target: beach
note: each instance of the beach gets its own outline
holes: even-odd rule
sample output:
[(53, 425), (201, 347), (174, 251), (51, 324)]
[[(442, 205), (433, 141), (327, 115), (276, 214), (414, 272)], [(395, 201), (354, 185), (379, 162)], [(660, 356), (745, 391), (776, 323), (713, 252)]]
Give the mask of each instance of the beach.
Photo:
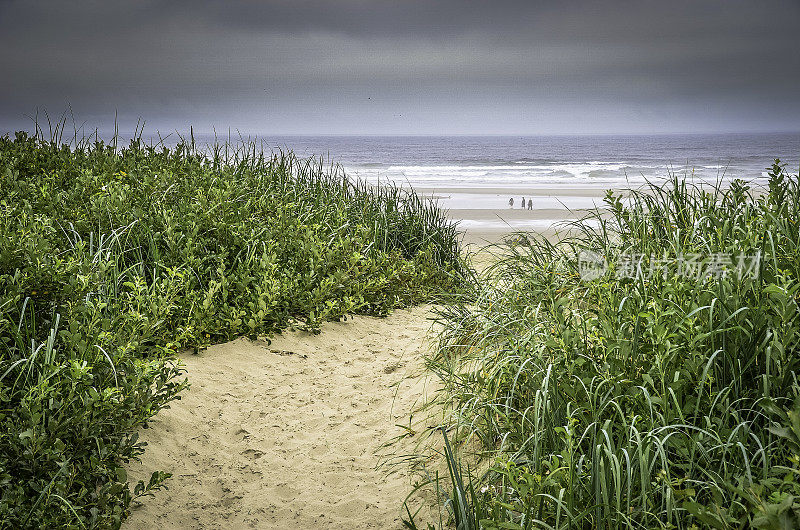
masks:
[[(499, 486), (507, 479), (534, 485), (541, 497), (553, 498), (556, 482), (537, 479), (575, 438), (561, 426), (603, 424), (609, 418), (571, 415), (587, 406), (582, 393), (603, 378), (637, 384), (635, 392), (665, 392), (665, 386), (645, 388), (642, 383), (681, 373), (676, 385), (698, 372), (692, 352), (699, 351), (709, 371), (716, 355), (690, 325), (705, 308), (701, 329), (718, 327), (717, 292), (703, 282), (718, 281), (727, 290), (734, 275), (686, 277), (685, 257), (718, 267), (761, 255), (796, 256), (796, 182), (776, 160), (764, 180), (756, 168), (763, 161), (748, 158), (751, 189), (726, 177), (713, 184), (694, 175), (644, 184), (627, 178), (625, 160), (524, 160), (512, 152), (505, 161), (489, 160), (477, 140), (467, 153), (463, 139), (447, 139), (450, 150), (421, 152), (422, 161), (392, 162), (360, 139), (350, 140), (366, 159), (346, 172), (286, 153), (259, 153), (249, 143), (228, 160), (183, 144), (165, 154), (135, 142), (120, 152), (84, 142), (67, 149), (21, 134), (0, 141), (9, 156), (6, 236), (15, 256), (30, 257), (4, 292), (11, 312), (0, 316), (11, 346), (6, 369), (18, 407), (4, 439), (8, 451), (29, 455), (13, 476), (17, 498), (10, 520), (22, 528), (31, 517), (45, 526), (126, 524), (129, 528), (349, 527), (402, 528), (408, 496), (415, 525), (461, 517), (452, 502), (469, 502), (479, 520), (496, 499), (509, 509), (491, 516), (510, 523), (531, 506), (529, 498)], [(615, 276), (594, 282), (581, 262), (532, 237), (516, 237), (508, 253), (491, 246), (518, 232), (557, 240), (568, 234), (576, 248), (596, 249), (611, 257), (634, 249), (657, 259), (664, 281), (614, 281), (629, 268), (612, 264)], [(795, 300), (795, 284), (751, 282), (742, 305), (768, 300), (743, 323), (785, 319), (774, 300)], [(661, 494), (644, 480), (630, 502), (648, 504), (643, 520), (661, 523), (672, 511), (654, 506)], [(599, 506), (619, 521), (630, 516), (592, 496), (599, 490), (569, 485), (579, 504)], [(672, 417), (648, 415), (638, 399), (629, 406), (654, 434), (673, 427)], [(640, 470), (657, 465), (633, 437), (612, 458), (641, 453)], [(587, 216), (589, 229), (605, 220), (626, 230), (590, 234), (569, 228)], [(39, 416), (25, 413), (27, 395), (36, 397), (32, 407), (48, 407), (50, 430), (39, 430)], [(530, 450), (530, 433), (544, 433), (528, 461), (539, 470), (505, 460)], [(748, 451), (742, 458), (751, 461), (770, 440), (731, 440)], [(624, 208), (600, 212), (607, 189), (620, 190), (620, 194)], [(71, 511), (55, 496), (35, 501), (52, 484), (55, 492), (70, 489)], [(560, 517), (562, 506), (539, 503), (543, 521)], [(580, 463), (593, 453), (579, 442), (567, 457)], [(567, 507), (572, 518), (594, 524), (601, 516)], [(660, 310), (662, 301), (675, 296), (686, 314)], [(445, 478), (437, 492), (414, 486), (437, 475)], [(730, 422), (731, 416), (707, 402), (715, 422)], [(490, 494), (467, 501), (463, 483)], [(497, 478), (474, 474), (475, 469), (497, 464)], [(549, 405), (542, 415), (529, 416), (546, 392)], [(652, 372), (653, 357), (672, 364), (668, 371)], [(430, 337), (430, 306), (434, 301), (438, 330)], [(573, 385), (576, 372), (585, 379), (565, 397), (558, 390)], [(75, 471), (61, 472), (67, 447)], [(765, 274), (774, 281), (774, 260), (764, 259)], [(48, 278), (76, 278), (68, 290)], [(66, 163), (66, 177), (48, 168)], [(729, 474), (719, 482), (734, 483), (741, 478)], [(139, 440), (148, 444), (139, 464)], [(494, 454), (494, 464), (474, 453)], [(755, 356), (749, 366), (769, 365)], [(617, 486), (607, 482), (601, 496)], [(41, 222), (28, 224), (32, 211)]]
[(190, 7), (164, 2), (0, 2), (0, 180), (0, 530), (45, 528), (146, 530), (195, 529), (558, 530), (595, 529), (800, 528), (800, 63), (796, 35), (800, 1), (759, 2), (543, 2), (194, 2)]
[[(440, 206), (446, 210), (448, 218), (456, 221), (463, 234), (463, 242), (475, 251), (483, 246), (500, 242), (506, 236), (515, 232), (536, 232), (554, 241), (569, 228), (569, 224), (585, 216), (589, 210), (603, 206), (604, 189), (584, 187), (572, 187), (564, 189), (531, 186), (510, 188), (491, 187), (481, 188), (415, 188), (420, 194), (435, 198)], [(520, 207), (523, 197), (526, 202), (532, 201), (531, 209)], [(514, 207), (509, 206), (508, 200), (514, 198)]]
[[(770, 167), (767, 191), (752, 192), (740, 183), (672, 179), (625, 191), (619, 176), (587, 182), (600, 162), (578, 165), (565, 176), (562, 163), (542, 164), (551, 175), (538, 181), (514, 173), (515, 160), (503, 166), (432, 166), (403, 184), (354, 179), (288, 154), (251, 157), (220, 165), (180, 145), (170, 157), (134, 144), (119, 153), (79, 146), (70, 152), (20, 135), (0, 145), (6, 151), (30, 154), (10, 172), (16, 193), (33, 201), (44, 222), (31, 232), (22, 200), (7, 201), (15, 227), (7, 232), (20, 254), (30, 240), (68, 250), (24, 269), (24, 284), (9, 284), (7, 296), (23, 304), (3, 324), (14, 336), (10, 366), (17, 398), (34, 395), (60, 428), (38, 434), (34, 416), (17, 415), (6, 443), (22, 448), (36, 435), (37, 458), (15, 478), (23, 499), (35, 499), (43, 460), (62, 489), (75, 478), (101, 489), (73, 488), (81, 520), (133, 528), (399, 528), (466, 517), (453, 503), (467, 503), (476, 521), (497, 501), (507, 508), (490, 516), (510, 524), (533, 505), (529, 497), (501, 484), (523, 481), (549, 500), (569, 486), (578, 503), (600, 507), (619, 522), (632, 513), (602, 502), (618, 484), (606, 481), (601, 490), (560, 483), (560, 460), (583, 462), (608, 435), (595, 431), (589, 447), (566, 429), (579, 424), (581, 433), (611, 421), (586, 393), (598, 381), (619, 393), (614, 402), (629, 408), (613, 429), (627, 433), (626, 417), (644, 418), (657, 443), (667, 445), (673, 417), (649, 415), (643, 399), (625, 401), (631, 393), (657, 393), (666, 404), (666, 385), (651, 383), (668, 375), (678, 397), (706, 387), (692, 356), (699, 352), (722, 392), (731, 392), (726, 368), (712, 365), (717, 353), (687, 321), (718, 303), (713, 281), (735, 301), (734, 273), (718, 267), (761, 255), (796, 256), (797, 184), (777, 161)], [(753, 311), (744, 298), (727, 314), (703, 313), (699, 329), (713, 328), (751, 311), (736, 333), (757, 367), (768, 365), (749, 344), (751, 322), (784, 322), (780, 301), (794, 300), (786, 314), (796, 315), (796, 283), (768, 284), (742, 276), (749, 300), (768, 300)], [(554, 242), (568, 234), (577, 248), (595, 249), (607, 256), (637, 248), (650, 263), (641, 264), (642, 282), (616, 281), (630, 268), (613, 264), (614, 275), (597, 281), (562, 249), (529, 237), (516, 237), (511, 247), (490, 246), (516, 234), (538, 234)], [(738, 469), (769, 444), (767, 431), (752, 423), (761, 438), (730, 440), (726, 454), (708, 466)], [(652, 481), (642, 481), (630, 503), (647, 503), (642, 519), (656, 523), (671, 517)], [(36, 519), (63, 527), (78, 511), (56, 511), (58, 497), (14, 513), (20, 527), (34, 510)], [(615, 463), (639, 454), (626, 473), (661, 465), (633, 436), (612, 452)], [(68, 327), (56, 316), (45, 344), (26, 312), (28, 306), (62, 308)], [(545, 520), (559, 519), (562, 508), (577, 524), (598, 522), (601, 516), (548, 502), (535, 504)], [(58, 290), (41, 278), (64, 277), (77, 269), (90, 272), (80, 289)], [(42, 169), (65, 155), (82, 187)], [(716, 422), (734, 428), (728, 409), (718, 409), (711, 392), (700, 397)], [(590, 228), (606, 220), (626, 230), (593, 234), (569, 228), (583, 218)], [(698, 277), (687, 276), (686, 257), (717, 267)], [(65, 447), (87, 449), (72, 453), (76, 472), (60, 476)], [(626, 208), (601, 211), (607, 189), (615, 190)], [(741, 394), (748, 411), (761, 390), (755, 386)], [(115, 508), (96, 513), (96, 494)], [(689, 403), (679, 414), (691, 419), (699, 410)], [(73, 356), (68, 371), (60, 362), (62, 350)], [(54, 396), (72, 396), (53, 413)], [(773, 260), (764, 259), (765, 274), (774, 279)], [(597, 480), (578, 466), (577, 481)], [(38, 185), (20, 186), (17, 171)], [(42, 198), (35, 190), (52, 188), (60, 191)], [(718, 482), (733, 483), (741, 478), (729, 473)], [(796, 343), (787, 328), (781, 344)], [(656, 265), (663, 280), (650, 282)], [(19, 345), (34, 345), (30, 357)], [(778, 392), (795, 396), (795, 386)]]

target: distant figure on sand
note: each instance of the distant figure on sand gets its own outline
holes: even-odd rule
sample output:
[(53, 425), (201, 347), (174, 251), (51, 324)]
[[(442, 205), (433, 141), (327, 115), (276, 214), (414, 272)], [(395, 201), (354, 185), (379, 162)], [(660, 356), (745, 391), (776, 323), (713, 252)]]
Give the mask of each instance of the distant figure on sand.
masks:
[(514, 201), (513, 197), (509, 199), (509, 207), (513, 209)]
[(528, 210), (532, 210), (533, 202), (532, 204), (532, 199), (528, 199), (527, 208)]
[(526, 200), (523, 196), (522, 198), (522, 201), (521, 208), (525, 209)]

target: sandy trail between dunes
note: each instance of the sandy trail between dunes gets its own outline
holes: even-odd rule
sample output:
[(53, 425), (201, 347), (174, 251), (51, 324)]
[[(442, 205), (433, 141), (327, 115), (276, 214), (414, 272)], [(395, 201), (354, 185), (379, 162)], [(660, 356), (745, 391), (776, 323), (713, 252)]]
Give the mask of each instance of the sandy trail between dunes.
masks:
[[(409, 415), (426, 398), (421, 359), (430, 326), (430, 307), (396, 311), (387, 318), (349, 317), (346, 322), (324, 324), (321, 335), (290, 331), (274, 337), (272, 343), (242, 339), (211, 347), (197, 355), (183, 355), (191, 387), (169, 409), (162, 411), (140, 435), (149, 444), (141, 462), (128, 465), (130, 478), (146, 478), (155, 468), (173, 473), (168, 491), (161, 491), (134, 506), (127, 528), (401, 528), (402, 504), (412, 487), (408, 468), (400, 466), (389, 476), (385, 468), (376, 469), (386, 450), (384, 444), (405, 431), (395, 424), (409, 425)], [(413, 451), (413, 438), (404, 439), (388, 451)]]

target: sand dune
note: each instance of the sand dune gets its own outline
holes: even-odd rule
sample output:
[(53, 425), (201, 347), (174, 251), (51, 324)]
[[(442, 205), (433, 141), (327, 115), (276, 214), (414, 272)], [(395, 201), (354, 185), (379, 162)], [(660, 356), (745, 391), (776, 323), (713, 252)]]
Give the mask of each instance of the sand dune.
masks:
[[(192, 387), (169, 409), (161, 412), (141, 435), (149, 444), (142, 463), (130, 464), (130, 476), (143, 479), (155, 468), (172, 472), (168, 491), (162, 491), (135, 507), (126, 528), (401, 528), (402, 503), (411, 488), (408, 470), (398, 468), (388, 477), (386, 468), (375, 469), (385, 452), (383, 444), (405, 431), (395, 424), (407, 424), (410, 412), (424, 399), (425, 384), (420, 361), (430, 323), (428, 307), (397, 311), (387, 318), (351, 317), (345, 322), (326, 324), (321, 335), (290, 331), (274, 338), (271, 343), (241, 339), (183, 358)], [(409, 436), (390, 450), (410, 451), (414, 442)]]

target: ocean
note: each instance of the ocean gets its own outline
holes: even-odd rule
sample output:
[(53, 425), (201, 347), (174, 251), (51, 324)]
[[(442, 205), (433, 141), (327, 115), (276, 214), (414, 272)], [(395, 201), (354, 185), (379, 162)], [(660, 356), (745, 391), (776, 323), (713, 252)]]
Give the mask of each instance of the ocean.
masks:
[(293, 149), (300, 156), (321, 156), (343, 166), (349, 174), (375, 182), (393, 181), (398, 184), (430, 189), (511, 188), (545, 187), (616, 188), (666, 178), (671, 171), (706, 181), (741, 179), (752, 181), (764, 180), (768, 167), (776, 157), (787, 163), (791, 172), (796, 173), (800, 164), (800, 133), (787, 134), (746, 134), (623, 136), (389, 137), (263, 137), (265, 144), (271, 148)]

